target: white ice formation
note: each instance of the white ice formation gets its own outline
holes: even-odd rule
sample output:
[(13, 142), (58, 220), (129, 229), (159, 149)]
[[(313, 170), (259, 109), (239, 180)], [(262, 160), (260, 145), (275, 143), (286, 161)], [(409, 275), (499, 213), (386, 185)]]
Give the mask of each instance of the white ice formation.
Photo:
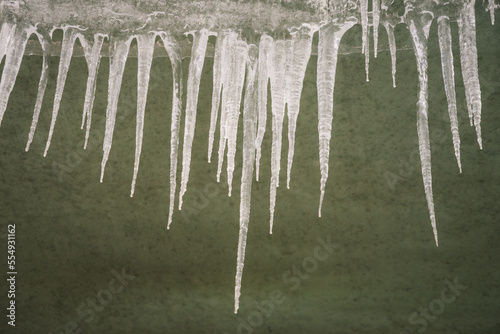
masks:
[[(69, 25), (47, 28), (6, 19), (2, 22), (0, 33), (0, 56), (4, 63), (0, 86), (0, 124), (7, 107), (9, 96), (14, 86), (28, 40), (33, 34), (39, 40), (43, 55), (43, 64), (33, 116), (26, 147), (28, 152), (36, 129), (48, 77), (53, 30), (62, 29), (63, 35), (51, 124), (45, 150), (43, 156), (47, 155), (55, 128), (65, 84), (76, 40), (80, 42), (88, 67), (89, 72), (81, 125), (85, 130), (85, 148), (89, 138), (97, 74), (105, 42), (109, 47), (110, 64), (104, 141), (100, 181), (102, 182), (111, 147), (123, 74), (132, 41), (136, 39), (138, 48), (136, 139), (135, 159), (130, 196), (133, 196), (139, 169), (147, 96), (151, 66), (157, 38), (161, 40), (171, 61), (173, 80), (170, 162), (170, 202), (167, 228), (171, 226), (176, 192), (181, 118), (184, 110), (184, 136), (182, 148), (182, 168), (178, 205), (181, 210), (183, 196), (188, 187), (192, 147), (195, 130), (200, 81), (210, 35), (217, 39), (214, 57), (212, 105), (209, 129), (208, 161), (211, 161), (216, 127), (220, 128), (218, 154), (217, 179), (219, 182), (224, 158), (227, 162), (227, 180), (230, 197), (237, 149), (237, 133), (241, 109), (243, 113), (243, 163), (241, 180), (240, 221), (235, 288), (235, 314), (238, 310), (250, 212), (251, 193), (253, 174), (258, 182), (260, 160), (267, 121), (268, 85), (270, 85), (272, 142), (271, 154), (270, 209), (270, 233), (272, 233), (277, 190), (279, 186), (284, 118), (288, 118), (287, 188), (290, 187), (297, 121), (304, 77), (311, 54), (314, 34), (318, 33), (317, 70), (319, 161), (321, 178), (318, 213), (320, 217), (328, 176), (333, 114), (335, 77), (340, 44), (344, 33), (357, 24), (362, 25), (362, 51), (365, 57), (365, 69), (367, 82), (370, 56), (370, 30), (373, 30), (373, 51), (376, 58), (378, 50), (378, 30), (380, 24), (386, 29), (391, 58), (393, 85), (396, 86), (396, 43), (394, 31), (397, 24), (405, 23), (411, 35), (417, 64), (419, 85), (416, 114), (423, 183), (436, 245), (438, 240), (432, 188), (431, 155), (428, 120), (428, 74), (427, 43), (432, 22), (437, 22), (443, 75), (455, 155), (461, 173), (460, 148), (450, 22), (458, 22), (460, 58), (470, 122), (475, 128), (479, 145), (482, 149), (481, 130), (481, 100), (476, 43), (475, 0), (426, 1), (404, 0), (405, 14), (401, 16), (389, 11), (395, 0), (317, 0), (318, 8), (324, 11), (324, 20), (314, 24), (307, 23), (288, 30), (288, 38), (280, 38), (262, 32), (255, 43), (249, 42), (239, 33), (231, 29), (200, 28), (186, 33), (192, 37), (191, 56), (187, 78), (186, 107), (182, 107), (182, 55), (178, 37), (158, 28), (149, 30), (147, 25), (127, 33), (113, 34), (105, 31), (89, 34), (82, 27)], [(494, 10), (499, 6), (492, 0), (488, 0), (487, 7), (494, 24)]]

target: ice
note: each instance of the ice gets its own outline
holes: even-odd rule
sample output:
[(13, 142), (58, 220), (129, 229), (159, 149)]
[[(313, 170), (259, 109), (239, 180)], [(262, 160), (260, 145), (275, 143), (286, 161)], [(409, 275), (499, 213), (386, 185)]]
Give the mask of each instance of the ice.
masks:
[(130, 197), (133, 197), (139, 166), (142, 146), (145, 112), (150, 77), (150, 73), (153, 57), (156, 35), (154, 32), (137, 36), (138, 55), (137, 94), (137, 104), (136, 127), (136, 144), (134, 168)]
[(369, 48), (370, 50), (369, 41), (369, 36), (368, 13), (368, 0), (360, 0), (361, 27), (362, 25), (362, 51), (365, 56), (365, 63), (366, 81), (369, 82)]
[(101, 165), (101, 171), (100, 182), (103, 181), (104, 172), (111, 148), (112, 144), (112, 140), (116, 118), (118, 101), (122, 82), (123, 74), (131, 42), (134, 36), (129, 36), (128, 38), (111, 40), (110, 55), (110, 65), (108, 87), (108, 103), (106, 111), (106, 123), (103, 144), (103, 157)]
[(257, 71), (258, 67), (257, 56), (259, 52), (255, 45), (250, 45), (248, 52), (247, 72), (243, 116), (243, 162), (241, 182), (240, 203), (240, 217), (237, 262), (235, 281), (235, 300), (234, 313), (237, 313), (239, 306), (239, 301), (244, 263), (246, 242), (250, 215), (251, 195), (252, 180), (255, 158), (255, 147), (257, 112), (257, 93), (258, 87)]
[(174, 37), (167, 34), (160, 34), (171, 63), (172, 68), (173, 84), (172, 102), (171, 125), (170, 174), (170, 198), (168, 222), (167, 229), (169, 229), (172, 222), (172, 218), (174, 207), (176, 189), (177, 167), (178, 155), (179, 137), (182, 103), (182, 91), (183, 87), (182, 80), (183, 76), (182, 67), (182, 60), (180, 54), (180, 48)]
[(196, 122), (196, 116), (198, 100), (199, 88), (201, 78), (201, 74), (204, 62), (209, 33), (207, 29), (203, 29), (198, 32), (193, 32), (193, 41), (191, 58), (189, 66), (187, 89), (186, 111), (183, 148), (182, 172), (179, 199), (179, 211), (182, 207), (183, 196), (186, 191), (190, 168), (192, 146)]
[(335, 79), (337, 60), (340, 43), (341, 38), (346, 31), (355, 24), (349, 21), (340, 25), (334, 24), (330, 24), (322, 26), (319, 31), (317, 74), (318, 108), (319, 157), (320, 169), (321, 173), (320, 190), (320, 197), (318, 214), (321, 218), (321, 210), (328, 176), (329, 156), (333, 114), (333, 98)]
[(427, 99), (428, 91), (428, 77), (427, 70), (428, 66), (427, 57), (427, 44), (432, 17), (429, 13), (416, 13), (414, 9), (407, 5), (407, 24), (412, 36), (413, 45), (417, 62), (417, 67), (419, 75), (419, 96), (417, 104), (417, 127), (423, 182), (432, 226), (436, 244), (438, 247), (438, 239), (435, 215), (432, 188), (431, 159), (430, 143), (428, 123), (428, 103)]
[(59, 66), (57, 80), (56, 88), (53, 105), (52, 117), (47, 141), (44, 153), (44, 157), (46, 156), (50, 147), (53, 134), (58, 115), (66, 80), (73, 52), (73, 48), (77, 38), (79, 38), (83, 47), (85, 41), (79, 32), (80, 28), (75, 26), (66, 26), (62, 28), (63, 32), (63, 36)]
[(35, 104), (34, 112), (27, 143), (25, 149), (26, 152), (29, 151), (30, 146), (34, 137), (34, 133), (35, 133), (38, 122), (42, 104), (48, 80), (49, 76), (50, 52), (51, 43), (50, 38), (48, 35), (41, 33), (37, 31), (36, 34), (38, 38), (41, 45), (43, 54), (42, 65), (42, 69), (38, 87), (38, 92)]
[(395, 89), (396, 85), (396, 77), (395, 79), (396, 71), (396, 47), (394, 31), (394, 26), (389, 23), (389, 22), (385, 21), (383, 24), (387, 32), (388, 38), (391, 57), (392, 75), (393, 86)]
[(372, 0), (372, 5), (373, 11), (372, 9), (373, 23), (373, 28), (374, 48), (374, 57), (377, 58), (378, 50), (378, 31), (380, 20), (380, 0)]
[(89, 75), (88, 76), (86, 92), (85, 97), (81, 128), (83, 129), (85, 122), (86, 124), (86, 131), (84, 145), (84, 149), (86, 149), (90, 133), (92, 113), (96, 87), (96, 81), (98, 69), (100, 64), (101, 54), (101, 50), (103, 45), (104, 39), (109, 38), (106, 34), (96, 33), (94, 36), (94, 40), (90, 54), (87, 58), (88, 68)]
[(496, 10), (495, 0), (488, 0), (488, 9), (490, 13), (491, 24), (494, 25), (495, 23), (495, 8)]
[(31, 26), (25, 27), (21, 25), (12, 25), (8, 23), (3, 23), (0, 35), (0, 61), (5, 54), (5, 60), (0, 85), (0, 125), (6, 110), (10, 94), (14, 86), (20, 67), (28, 39), (31, 34), (35, 32), (35, 28)]
[(463, 80), (465, 88), (466, 98), (471, 125), (475, 126), (479, 146), (482, 150), (481, 125), (481, 95), (478, 71), (477, 51), (476, 42), (476, 30), (474, 6), (474, 1), (469, 0), (464, 3), (458, 19), (459, 34), (460, 56)]
[(273, 43), (273, 39), (269, 36), (264, 34), (261, 37), (259, 45), (258, 72), (258, 86), (257, 84), (258, 94), (257, 98), (258, 102), (258, 127), (255, 146), (256, 146), (256, 181), (259, 181), (259, 169), (262, 143), (266, 128), (267, 116), (267, 99), (269, 75), (269, 60), (271, 53)]
[(452, 46), (452, 41), (450, 25), (450, 19), (446, 16), (441, 16), (437, 19), (438, 25), (438, 32), (441, 57), (443, 78), (444, 82), (448, 105), (449, 116), (455, 154), (460, 172), (462, 172), (460, 157), (460, 142), (458, 126), (457, 108), (455, 88)]

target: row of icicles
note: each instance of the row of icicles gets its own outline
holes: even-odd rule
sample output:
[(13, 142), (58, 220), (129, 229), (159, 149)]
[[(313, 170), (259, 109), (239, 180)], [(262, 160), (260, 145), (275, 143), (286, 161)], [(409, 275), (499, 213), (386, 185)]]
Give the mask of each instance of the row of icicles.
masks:
[[(274, 211), (281, 163), (282, 131), (286, 104), (288, 121), (288, 139), (287, 188), (289, 188), (294, 151), (295, 132), (305, 71), (310, 57), (313, 34), (319, 30), (317, 70), (319, 155), (321, 175), (319, 213), (320, 217), (328, 174), (329, 151), (332, 125), (334, 84), (338, 52), (341, 38), (358, 21), (348, 20), (340, 23), (319, 26), (305, 25), (291, 30), (291, 39), (277, 40), (263, 34), (258, 46), (241, 40), (237, 33), (228, 30), (212, 32), (205, 29), (188, 33), (193, 36), (192, 51), (189, 67), (182, 153), (182, 171), (179, 198), (179, 211), (187, 188), (195, 125), (200, 81), (209, 35), (217, 36), (214, 64), (212, 104), (209, 136), (208, 161), (211, 161), (216, 124), (220, 117), (217, 178), (219, 182), (224, 158), (226, 151), (228, 188), (230, 197), (235, 161), (237, 132), (241, 106), (243, 104), (243, 162), (241, 183), (240, 222), (235, 289), (235, 314), (238, 310), (250, 210), (252, 179), (255, 165), (258, 182), (261, 150), (267, 119), (268, 81), (269, 79), (272, 104), (272, 143), (270, 195), (270, 233), (272, 233)], [(156, 36), (160, 36), (171, 61), (173, 77), (173, 96), (171, 117), (170, 196), (168, 228), (171, 224), (175, 200), (180, 126), (181, 121), (183, 76), (181, 63), (180, 48), (175, 38), (165, 32), (155, 31), (110, 39), (110, 68), (102, 165), (100, 181), (102, 181), (111, 146), (123, 73), (132, 39), (137, 39), (138, 51), (136, 141), (135, 160), (131, 191), (133, 197), (139, 166), (143, 135), (144, 117), (151, 66)], [(432, 190), (430, 148), (427, 114), (427, 43), (431, 21), (437, 20), (443, 73), (456, 158), (461, 173), (460, 152), (451, 37), (449, 17), (416, 13), (408, 3), (405, 21), (412, 35), (419, 75), (419, 96), (417, 106), (417, 125), (423, 180), (435, 241), (438, 245)], [(26, 147), (28, 151), (35, 132), (47, 83), (52, 32), (43, 31), (34, 26), (3, 22), (0, 33), (0, 59), (6, 58), (0, 85), (0, 124), (19, 70), (27, 42), (32, 34), (36, 34), (43, 50), (43, 64), (32, 122)], [(64, 26), (56, 89), (49, 133), (44, 155), (48, 152), (76, 39), (82, 44), (89, 72), (81, 127), (86, 129), (84, 147), (86, 148), (90, 132), (96, 80), (103, 44), (109, 35), (96, 33), (92, 41), (85, 38), (80, 27)], [(481, 147), (481, 98), (477, 62), (474, 1), (466, 1), (458, 18), (460, 57), (470, 121), (476, 127), (478, 143)], [(385, 27), (388, 34), (392, 64), (393, 85), (395, 86), (396, 50), (393, 25), (380, 19), (378, 10), (371, 12), (373, 20), (375, 58), (377, 53), (379, 23)], [(369, 41), (368, 0), (361, 0), (360, 13), (363, 35), (363, 51), (366, 57), (366, 72), (368, 81)], [(492, 23), (494, 19), (494, 4), (490, 7)]]

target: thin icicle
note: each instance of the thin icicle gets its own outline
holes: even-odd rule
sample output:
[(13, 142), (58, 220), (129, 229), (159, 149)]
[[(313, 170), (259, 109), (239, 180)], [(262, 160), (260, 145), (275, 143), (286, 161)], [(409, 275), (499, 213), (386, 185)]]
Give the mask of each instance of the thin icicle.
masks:
[(140, 158), (142, 147), (144, 123), (146, 103), (150, 77), (150, 73), (153, 57), (156, 34), (152, 33), (141, 35), (137, 37), (138, 54), (137, 95), (136, 137), (136, 144), (134, 168), (130, 197), (133, 197), (135, 189), (135, 185), (139, 168)]
[(182, 173), (179, 200), (179, 211), (182, 207), (183, 194), (186, 192), (189, 176), (191, 157), (191, 153), (195, 127), (196, 123), (196, 116), (198, 100), (199, 88), (201, 78), (201, 74), (205, 58), (208, 36), (208, 30), (202, 29), (201, 31), (193, 33), (193, 41), (191, 57), (189, 68), (187, 88), (186, 113), (184, 135), (183, 150)]
[(105, 38), (108, 38), (108, 35), (98, 33), (94, 35), (94, 42), (88, 62), (88, 72), (89, 72), (85, 97), (81, 128), (83, 129), (84, 125), (86, 121), (86, 131), (84, 145), (84, 149), (88, 148), (87, 147), (88, 141), (90, 134), (91, 122), (93, 105), (95, 96), (96, 84), (96, 80), (101, 58), (101, 51), (103, 44)]
[(380, 0), (372, 0), (372, 8), (373, 24), (373, 28), (374, 48), (374, 57), (377, 58), (378, 50), (378, 31), (380, 20)]
[(103, 157), (101, 165), (101, 171), (100, 182), (102, 182), (106, 165), (112, 145), (112, 140), (116, 118), (117, 108), (125, 65), (128, 55), (131, 42), (134, 36), (131, 36), (126, 39), (118, 39), (112, 42), (110, 53), (110, 65), (108, 87), (108, 102), (106, 112), (106, 124), (103, 145)]
[(255, 146), (256, 146), (256, 181), (259, 181), (259, 171), (262, 143), (266, 128), (267, 116), (267, 98), (269, 75), (269, 59), (272, 48), (273, 39), (267, 35), (262, 35), (260, 40), (259, 47), (258, 70), (258, 123), (258, 127)]
[(220, 100), (223, 83), (222, 73), (225, 66), (227, 66), (227, 37), (232, 34), (226, 30), (218, 33), (216, 47), (214, 55), (213, 78), (213, 83), (212, 102), (210, 126), (209, 131), (208, 161), (210, 164), (212, 154), (214, 138), (216, 128), (219, 109), (220, 104)]
[(79, 35), (77, 31), (78, 27), (68, 26), (62, 27), (63, 33), (63, 38), (62, 42), (60, 60), (59, 64), (56, 88), (54, 99), (51, 123), (45, 149), (43, 156), (46, 156), (50, 147), (52, 137), (57, 119), (63, 92), (73, 52), (74, 43)]
[(250, 216), (251, 196), (252, 179), (255, 159), (255, 147), (257, 112), (257, 87), (258, 83), (256, 78), (258, 65), (257, 60), (258, 50), (255, 45), (251, 45), (248, 51), (247, 78), (246, 83), (244, 104), (243, 117), (243, 162), (241, 182), (240, 201), (240, 217), (237, 262), (235, 281), (235, 302), (234, 313), (237, 313), (239, 306), (239, 299), (241, 291), (241, 286), (249, 221)]
[(33, 117), (31, 125), (27, 143), (25, 149), (26, 153), (28, 151), (33, 140), (36, 129), (38, 122), (42, 104), (48, 80), (49, 75), (50, 53), (51, 42), (50, 41), (50, 37), (37, 31), (37, 35), (42, 48), (43, 55), (41, 76), (39, 82), (38, 88), (38, 92), (34, 109)]
[(330, 144), (333, 114), (333, 104), (335, 77), (340, 40), (345, 32), (355, 24), (351, 22), (347, 22), (340, 26), (332, 24), (326, 25), (320, 28), (319, 33), (317, 73), (318, 111), (319, 154), (319, 159), (321, 175), (320, 188), (320, 199), (319, 203), (318, 216), (321, 217), (321, 211), (328, 175), (329, 164)]
[(172, 70), (173, 83), (172, 104), (171, 124), (170, 157), (170, 199), (167, 229), (169, 229), (171, 224), (174, 207), (176, 187), (178, 152), (180, 125), (182, 105), (182, 60), (180, 56), (180, 48), (176, 41), (171, 35), (161, 34), (164, 45), (170, 59)]
[(368, 13), (368, 0), (360, 0), (360, 12), (361, 16), (362, 36), (362, 51), (365, 56), (365, 63), (366, 81), (369, 82), (369, 48), (370, 50), (369, 41), (369, 36)]
[(311, 52), (312, 38), (314, 31), (309, 27), (303, 27), (300, 32), (296, 32), (292, 34), (292, 48), (291, 52), (292, 60), (288, 63), (290, 63), (291, 72), (286, 76), (290, 78), (289, 87), (287, 87), (288, 95), (287, 104), (288, 126), (288, 138), (289, 144), (287, 166), (287, 189), (290, 189), (290, 183), (294, 152), (296, 126), (300, 105), (300, 101), (305, 73)]
[(488, 9), (490, 13), (491, 24), (494, 25), (495, 23), (495, 8), (496, 10), (495, 0), (488, 0)]
[(393, 87), (396, 88), (396, 47), (394, 31), (394, 26), (389, 23), (389, 22), (385, 21), (383, 24), (387, 32), (390, 51), (391, 57), (392, 75)]
[(20, 24), (13, 26), (9, 26), (9, 24), (4, 24), (2, 27), (2, 31), (0, 43), (8, 43), (6, 48), (0, 50), (1, 61), (4, 52), (6, 57), (0, 84), (0, 125), (7, 107), (8, 101), (16, 80), (20, 67), (28, 39), (31, 34), (35, 32), (35, 28), (31, 26), (27, 27), (24, 27)]
[(452, 45), (452, 41), (450, 25), (450, 19), (446, 16), (441, 16), (437, 19), (438, 25), (438, 32), (441, 57), (443, 78), (444, 82), (448, 105), (449, 116), (455, 154), (460, 172), (462, 172), (460, 156), (460, 140), (459, 135), (456, 98), (454, 76)]
[(287, 91), (286, 82), (286, 65), (289, 61), (291, 45), (291, 40), (286, 41), (280, 40), (274, 43), (270, 59), (270, 72), (271, 88), (272, 110), (272, 138), (271, 161), (270, 201), (270, 234), (272, 234), (277, 191), (279, 184), (279, 178), (281, 163), (282, 133)]
[(460, 12), (458, 21), (459, 33), (460, 54), (462, 73), (465, 89), (467, 103), (471, 125), (475, 126), (479, 146), (482, 150), (481, 127), (481, 95), (478, 71), (477, 51), (476, 42), (476, 30), (474, 6), (474, 1), (467, 0)]
[(407, 6), (407, 22), (412, 38), (416, 58), (419, 77), (419, 98), (417, 104), (417, 127), (419, 142), (419, 147), (423, 180), (424, 187), (432, 226), (436, 244), (438, 247), (438, 238), (434, 208), (432, 185), (431, 162), (431, 155), (428, 122), (428, 77), (427, 70), (428, 66), (427, 57), (427, 44), (432, 17), (427, 12), (421, 15), (414, 12), (413, 7), (409, 10)]

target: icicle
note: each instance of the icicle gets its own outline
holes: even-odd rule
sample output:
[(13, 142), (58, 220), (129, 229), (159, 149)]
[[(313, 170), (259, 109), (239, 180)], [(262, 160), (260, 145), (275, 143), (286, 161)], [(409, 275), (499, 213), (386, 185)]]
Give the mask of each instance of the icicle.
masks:
[(136, 134), (136, 144), (134, 168), (130, 197), (133, 197), (137, 175), (139, 168), (140, 158), (142, 147), (143, 133), (146, 103), (150, 77), (150, 73), (155, 43), (156, 34), (152, 33), (144, 35), (138, 35), (137, 40), (138, 51), (137, 98)]
[(170, 198), (169, 213), (167, 229), (169, 229), (171, 224), (174, 207), (176, 187), (177, 169), (179, 138), (182, 103), (182, 60), (180, 56), (180, 48), (176, 41), (171, 35), (161, 34), (164, 45), (170, 59), (172, 69), (173, 83), (172, 104), (171, 127), (171, 133), (170, 166)]
[(296, 125), (299, 112), (301, 94), (303, 86), (303, 82), (308, 62), (311, 54), (312, 36), (314, 32), (310, 27), (303, 27), (304, 31), (292, 33), (292, 48), (291, 53), (292, 59), (289, 63), (291, 72), (286, 76), (290, 78), (289, 88), (287, 86), (288, 95), (287, 104), (288, 126), (288, 140), (289, 142), (287, 168), (287, 188), (290, 188), (291, 171), (293, 162), (295, 139)]
[(32, 122), (29, 134), (27, 143), (25, 149), (26, 153), (28, 151), (33, 140), (36, 129), (38, 122), (42, 104), (48, 80), (49, 75), (50, 53), (50, 49), (51, 45), (50, 41), (50, 37), (41, 33), (36, 32), (37, 35), (42, 48), (43, 55), (41, 76), (38, 87), (38, 92), (35, 105)]
[(481, 127), (481, 95), (478, 71), (477, 51), (476, 42), (476, 30), (474, 6), (474, 1), (468, 0), (464, 5), (460, 13), (458, 21), (460, 50), (462, 74), (465, 88), (466, 97), (471, 125), (475, 126), (477, 137), (477, 142), (482, 150)]
[(179, 201), (179, 211), (182, 207), (182, 202), (183, 196), (186, 191), (189, 174), (191, 158), (191, 152), (196, 122), (196, 116), (198, 100), (199, 88), (202, 70), (205, 58), (206, 49), (208, 38), (208, 30), (202, 29), (201, 31), (193, 33), (193, 42), (191, 58), (189, 68), (187, 87), (186, 113), (185, 124), (183, 148), (182, 174)]
[(389, 22), (385, 21), (383, 24), (387, 32), (388, 38), (391, 57), (392, 74), (393, 86), (395, 89), (396, 85), (396, 76), (395, 78), (396, 72), (396, 47), (394, 31), (394, 26), (389, 23)]
[(368, 13), (368, 0), (360, 0), (360, 12), (361, 16), (362, 36), (362, 51), (365, 56), (365, 64), (366, 80), (368, 83), (369, 79), (369, 36)]
[(417, 105), (417, 127), (419, 142), (419, 147), (423, 180), (426, 197), (432, 226), (436, 244), (438, 247), (438, 239), (435, 215), (432, 188), (431, 159), (430, 143), (428, 123), (428, 103), (427, 99), (428, 89), (428, 79), (427, 70), (428, 66), (427, 57), (427, 44), (430, 26), (432, 22), (432, 18), (429, 12), (416, 14), (411, 5), (407, 7), (407, 23), (411, 34), (416, 58), (419, 75), (419, 97)]
[[(230, 63), (225, 66), (230, 70), (225, 80), (226, 85), (223, 89), (222, 109), (221, 116), (221, 140), (222, 138), (222, 129), (224, 129), (224, 136), (228, 146), (227, 157), (227, 171), (228, 195), (231, 196), (232, 182), (235, 165), (236, 145), (238, 124), (245, 74), (246, 61), (248, 56), (248, 44), (243, 41), (234, 39), (233, 44), (228, 44), (231, 50), (229, 59)], [(219, 147), (219, 169), (217, 177), (219, 181), (220, 169), (222, 165), (225, 144)], [(222, 114), (226, 114), (224, 125), (222, 122)]]
[(112, 46), (110, 52), (110, 65), (108, 87), (108, 103), (106, 111), (106, 124), (103, 145), (103, 157), (101, 165), (101, 171), (100, 182), (103, 181), (104, 172), (111, 148), (112, 144), (112, 140), (116, 118), (117, 108), (125, 65), (128, 55), (131, 41), (135, 36), (131, 36), (126, 39), (118, 39), (112, 42)]
[(257, 105), (257, 87), (258, 83), (256, 78), (258, 65), (257, 60), (258, 50), (255, 45), (251, 45), (248, 51), (247, 78), (246, 83), (243, 116), (243, 162), (241, 182), (239, 238), (238, 243), (237, 264), (235, 280), (235, 302), (234, 313), (237, 313), (239, 306), (239, 301), (244, 263), (246, 242), (250, 215), (251, 195), (252, 178), (255, 159), (255, 149)]
[(495, 4), (495, 0), (488, 0), (488, 9), (490, 13), (491, 24), (494, 25), (495, 23), (495, 10), (496, 6)]
[(289, 51), (291, 48), (291, 40), (285, 41), (281, 40), (275, 42), (272, 51), (270, 59), (271, 98), (272, 102), (272, 138), (271, 161), (270, 201), (270, 234), (272, 234), (277, 189), (279, 186), (279, 179), (281, 160), (282, 136), (283, 121), (284, 117), (286, 97), (287, 92), (286, 88), (286, 66), (290, 59)]
[(220, 103), (220, 100), (223, 83), (222, 73), (224, 68), (227, 64), (227, 38), (231, 33), (228, 31), (222, 31), (218, 33), (216, 47), (214, 55), (213, 78), (212, 106), (211, 111), (211, 118), (209, 131), (208, 162), (211, 163), (211, 158), (216, 127)]
[(328, 174), (330, 144), (333, 114), (333, 103), (335, 78), (338, 52), (341, 38), (345, 32), (354, 25), (352, 22), (347, 22), (340, 26), (329, 24), (320, 28), (319, 35), (317, 73), (318, 111), (319, 154), (319, 159), (321, 175), (320, 188), (320, 199), (318, 212), (318, 216), (321, 217), (321, 211)]
[(377, 58), (378, 50), (378, 31), (380, 19), (380, 0), (372, 0), (372, 4), (373, 26), (374, 48), (374, 57)]
[(267, 98), (269, 74), (269, 59), (272, 48), (273, 39), (270, 36), (262, 35), (260, 40), (259, 47), (258, 70), (258, 122), (258, 127), (255, 146), (256, 146), (256, 181), (259, 181), (259, 169), (262, 143), (266, 128), (267, 116)]
[[(23, 27), (20, 23), (16, 26), (10, 26), (9, 23), (4, 23), (0, 37), (0, 42), (3, 46), (0, 50), (0, 61), (3, 57), (4, 53), (6, 57), (0, 84), (0, 125), (6, 110), (10, 94), (15, 84), (24, 53), (27, 42), (30, 35), (35, 32), (35, 28), (31, 26), (29, 27)], [(6, 46), (2, 43), (8, 43)]]
[(101, 51), (103, 43), (105, 38), (108, 38), (108, 35), (98, 33), (94, 35), (94, 43), (92, 47), (91, 53), (88, 58), (88, 70), (89, 74), (88, 76), (82, 120), (81, 129), (84, 125), (86, 121), (86, 132), (85, 136), (84, 149), (88, 148), (87, 147), (88, 141), (90, 133), (92, 113), (93, 106), (95, 95), (97, 74), (100, 63), (101, 57)]
[(438, 32), (441, 57), (443, 78), (444, 82), (448, 105), (448, 109), (455, 154), (460, 172), (462, 172), (460, 157), (460, 140), (459, 136), (456, 97), (454, 78), (453, 58), (452, 47), (452, 41), (450, 25), (450, 19), (446, 16), (441, 16), (437, 19), (438, 25)]

